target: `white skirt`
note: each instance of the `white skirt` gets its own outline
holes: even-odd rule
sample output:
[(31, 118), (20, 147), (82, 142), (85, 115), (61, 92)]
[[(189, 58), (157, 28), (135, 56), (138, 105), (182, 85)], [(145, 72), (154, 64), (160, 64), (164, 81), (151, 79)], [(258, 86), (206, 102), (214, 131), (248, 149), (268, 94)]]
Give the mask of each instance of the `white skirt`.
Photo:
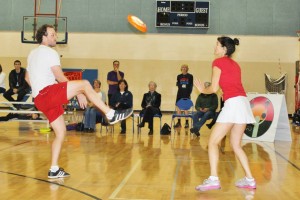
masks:
[(250, 102), (248, 101), (247, 97), (242, 96), (238, 96), (236, 97), (230, 98), (225, 101), (224, 106), (221, 111), (217, 119), (217, 122), (223, 123), (227, 123), (246, 124), (251, 124), (256, 122), (253, 115), (252, 110), (250, 106)]

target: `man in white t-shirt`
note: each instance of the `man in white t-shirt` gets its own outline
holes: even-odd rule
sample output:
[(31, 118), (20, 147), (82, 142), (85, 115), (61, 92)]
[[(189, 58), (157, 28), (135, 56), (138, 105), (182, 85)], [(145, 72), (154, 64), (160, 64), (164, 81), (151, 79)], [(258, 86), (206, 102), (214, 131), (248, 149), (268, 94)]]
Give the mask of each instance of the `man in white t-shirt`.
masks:
[(36, 36), (37, 41), (40, 45), (31, 51), (28, 57), (27, 63), (28, 63), (26, 76), (26, 80), (32, 88), (32, 95), (35, 99), (34, 100), (35, 105), (39, 110), (43, 112), (48, 119), (56, 135), (56, 137), (52, 144), (52, 159), (51, 167), (48, 173), (48, 178), (58, 178), (71, 176), (70, 174), (64, 171), (64, 169), (59, 167), (58, 160), (62, 145), (66, 132), (65, 122), (63, 116), (64, 111), (62, 105), (68, 103), (68, 100), (76, 96), (81, 108), (85, 108), (87, 105), (87, 98), (97, 107), (105, 113), (110, 124), (113, 124), (126, 118), (132, 114), (132, 109), (130, 109), (119, 111), (115, 111), (111, 109), (106, 105), (104, 103), (93, 89), (88, 81), (85, 80), (69, 81), (64, 75), (61, 68), (60, 59), (58, 54), (52, 47), (56, 46), (56, 42), (57, 36), (53, 26), (45, 24), (38, 29)]

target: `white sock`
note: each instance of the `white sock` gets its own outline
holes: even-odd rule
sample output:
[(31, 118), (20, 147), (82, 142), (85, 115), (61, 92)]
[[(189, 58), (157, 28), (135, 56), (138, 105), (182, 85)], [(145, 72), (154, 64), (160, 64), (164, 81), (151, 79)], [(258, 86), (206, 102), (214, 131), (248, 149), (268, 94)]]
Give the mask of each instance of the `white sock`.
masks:
[(59, 168), (59, 166), (51, 166), (50, 171), (52, 172), (56, 172)]
[(107, 119), (110, 120), (113, 118), (115, 111), (116, 110), (110, 109), (108, 113), (106, 115)]
[(251, 181), (249, 182), (254, 181), (254, 178), (251, 178), (245, 177), (247, 181)]
[(216, 181), (220, 179), (216, 176), (209, 176), (209, 179), (211, 179), (209, 180)]

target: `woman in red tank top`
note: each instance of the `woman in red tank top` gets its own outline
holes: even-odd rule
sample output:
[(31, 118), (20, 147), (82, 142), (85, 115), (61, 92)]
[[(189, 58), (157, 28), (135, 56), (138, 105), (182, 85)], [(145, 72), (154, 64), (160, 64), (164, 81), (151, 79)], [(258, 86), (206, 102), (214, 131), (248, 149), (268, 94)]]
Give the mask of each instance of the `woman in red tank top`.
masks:
[(206, 89), (200, 80), (196, 79), (194, 83), (199, 92), (207, 94), (216, 93), (220, 87), (223, 92), (223, 97), (225, 102), (221, 112), (218, 117), (217, 122), (211, 134), (208, 145), (210, 168), (211, 173), (208, 179), (204, 180), (204, 182), (196, 187), (196, 190), (204, 191), (208, 190), (219, 189), (221, 188), (217, 170), (218, 168), (219, 152), (218, 145), (228, 132), (231, 132), (230, 141), (232, 148), (243, 168), (245, 173), (245, 177), (237, 181), (235, 185), (240, 188), (248, 188), (252, 189), (256, 188), (256, 183), (251, 173), (247, 157), (241, 146), (241, 141), (247, 124), (255, 122), (250, 105), (249, 101), (247, 100), (245, 91), (242, 85), (241, 76), (241, 70), (239, 65), (231, 57), (235, 50), (235, 45), (239, 45), (239, 39), (232, 39), (228, 37), (218, 37), (214, 53), (218, 57), (213, 61), (212, 68), (212, 85)]

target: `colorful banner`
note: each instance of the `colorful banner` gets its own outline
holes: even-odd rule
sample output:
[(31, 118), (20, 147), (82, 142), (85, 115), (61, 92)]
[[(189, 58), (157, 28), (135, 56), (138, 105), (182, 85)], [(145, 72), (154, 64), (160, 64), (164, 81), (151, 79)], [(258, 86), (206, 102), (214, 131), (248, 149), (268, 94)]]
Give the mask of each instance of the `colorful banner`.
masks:
[(67, 72), (64, 72), (64, 74), (68, 79), (68, 80), (72, 81), (70, 80), (82, 80), (82, 72), (80, 71), (71, 71)]

